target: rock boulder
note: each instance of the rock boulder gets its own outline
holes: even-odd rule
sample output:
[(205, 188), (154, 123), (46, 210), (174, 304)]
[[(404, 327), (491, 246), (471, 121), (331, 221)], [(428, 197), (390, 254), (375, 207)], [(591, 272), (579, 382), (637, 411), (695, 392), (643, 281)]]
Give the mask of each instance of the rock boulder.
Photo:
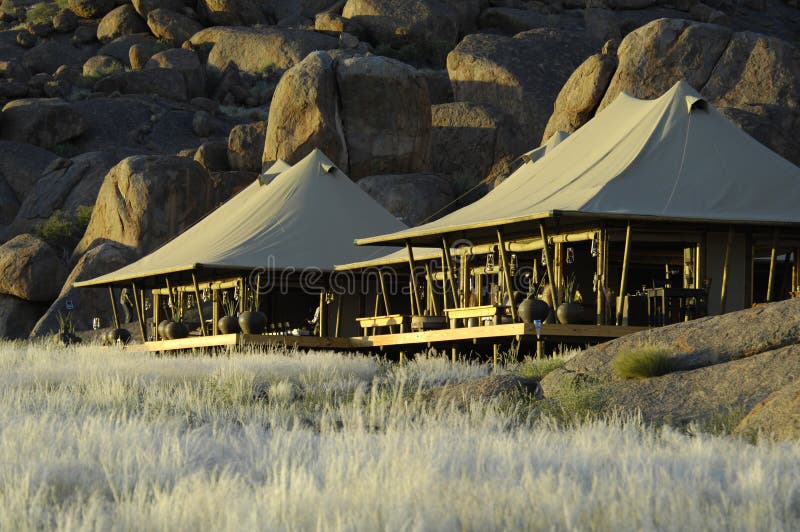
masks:
[(76, 248), (75, 257), (85, 252), (96, 239), (108, 239), (133, 248), (142, 254), (150, 252), (170, 238), (180, 233), (214, 207), (213, 184), (208, 172), (198, 163), (187, 158), (175, 156), (132, 156), (124, 159), (110, 170), (101, 186), (92, 216), (84, 236)]
[(265, 139), (262, 161), (267, 162), (283, 159), (291, 164), (298, 162), (316, 148), (320, 149), (339, 167), (346, 170), (348, 166), (348, 154), (345, 137), (342, 130), (341, 115), (334, 62), (325, 52), (315, 52), (287, 71), (282, 77), (273, 96)]
[(119, 92), (125, 94), (152, 94), (175, 100), (186, 101), (188, 97), (185, 78), (181, 72), (175, 70), (162, 68), (152, 68), (145, 70), (128, 71), (110, 75), (98, 81), (95, 85), (95, 91), (105, 93)]
[(204, 69), (196, 53), (191, 50), (180, 48), (174, 48), (156, 53), (146, 62), (144, 69), (155, 69), (162, 68), (174, 70), (179, 72), (183, 75), (188, 92), (190, 97), (203, 96), (205, 93), (205, 74)]
[(740, 435), (749, 436), (764, 435), (778, 440), (795, 439), (800, 439), (800, 379), (796, 379), (771, 394), (763, 401), (754, 407), (739, 424), (736, 428), (735, 433)]
[(102, 43), (107, 43), (121, 36), (146, 32), (148, 29), (144, 20), (137, 14), (132, 5), (125, 4), (115, 8), (105, 15), (100, 22), (97, 29), (97, 39)]
[(342, 16), (355, 21), (365, 28), (373, 42), (378, 43), (401, 45), (411, 43), (439, 43), (448, 49), (455, 45), (459, 32), (459, 14), (446, 2), (438, 0), (397, 0), (390, 2), (378, 0), (348, 0), (343, 9)]
[(44, 172), (58, 157), (51, 152), (33, 145), (16, 142), (0, 141), (0, 176), (7, 184), (13, 192), (18, 201), (22, 202)]
[(354, 179), (370, 175), (425, 172), (430, 169), (430, 156), (429, 149), (431, 124), (430, 101), (426, 81), (414, 68), (392, 59), (378, 56), (348, 58), (341, 61), (336, 68), (338, 86), (342, 110), (342, 118), (349, 162), (349, 175)]
[(72, 108), (70, 104), (60, 99), (38, 99), (33, 98), (12, 101), (5, 105), (0, 116), (0, 139), (29, 143), (49, 149), (80, 136), (86, 130), (86, 124), (82, 116)]
[(267, 127), (267, 121), (260, 121), (247, 124), (237, 125), (232, 129), (228, 138), (228, 158), (229, 164), (232, 170), (238, 170), (256, 172), (260, 172), (262, 165), (262, 156), (264, 151)]
[(452, 181), (448, 176), (432, 174), (400, 174), (398, 175), (378, 175), (366, 177), (358, 181), (358, 185), (375, 199), (391, 213), (409, 226), (415, 226), (427, 221), (429, 217), (438, 218), (448, 211), (440, 211), (456, 198)]
[(11, 239), (0, 247), (0, 293), (14, 296), (27, 301), (42, 302), (50, 302), (57, 296), (67, 276), (68, 272), (66, 265), (51, 246), (41, 239), (31, 234), (24, 234)]
[(38, 303), (34, 303), (4, 294), (0, 294), (0, 338), (13, 339), (22, 339), (27, 337), (39, 318), (43, 310), (43, 305)]
[(170, 43), (174, 46), (179, 46), (185, 41), (189, 40), (192, 35), (200, 31), (203, 27), (199, 22), (183, 14), (168, 9), (158, 8), (149, 12), (147, 16), (147, 25), (155, 37)]
[(67, 4), (70, 10), (80, 17), (85, 18), (99, 18), (103, 16), (114, 8), (115, 4), (114, 0), (68, 0)]
[(215, 26), (245, 26), (266, 24), (268, 20), (261, 8), (259, 3), (253, 0), (199, 0), (198, 4), (200, 12), (210, 25)]

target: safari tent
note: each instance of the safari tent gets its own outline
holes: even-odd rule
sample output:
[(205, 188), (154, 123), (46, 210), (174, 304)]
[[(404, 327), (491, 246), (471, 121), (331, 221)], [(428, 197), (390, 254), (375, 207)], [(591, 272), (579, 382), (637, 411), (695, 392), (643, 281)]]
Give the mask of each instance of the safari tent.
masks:
[[(282, 321), (286, 314), (297, 320), (313, 312), (317, 299), (329, 302), (332, 296), (328, 293), (326, 298), (327, 277), (339, 263), (367, 260), (394, 250), (388, 247), (366, 248), (353, 246), (353, 240), (376, 231), (389, 232), (407, 228), (363, 191), (318, 149), (293, 166), (279, 162), (253, 183), (187, 230), (152, 253), (125, 267), (103, 276), (77, 283), (77, 287), (108, 286), (114, 302), (114, 288), (128, 288), (134, 295), (137, 313), (141, 318), (150, 306), (154, 310), (153, 322), (157, 324), (160, 310), (159, 297), (167, 297), (170, 303), (192, 299), (199, 314), (202, 334), (214, 334), (222, 297), (234, 294), (242, 310), (256, 288), (266, 293), (260, 304), (268, 315)], [(337, 313), (357, 314), (360, 296), (352, 293), (336, 302)], [(201, 301), (213, 308), (210, 327), (206, 327)], [(350, 320), (341, 320), (342, 332), (347, 334)], [(153, 295), (152, 305), (147, 301), (148, 291)], [(152, 331), (150, 336), (158, 340), (157, 331)]]
[[(577, 324), (650, 326), (743, 308), (756, 302), (775, 299), (798, 288), (798, 270), (787, 258), (797, 258), (800, 238), (800, 169), (753, 139), (728, 120), (688, 84), (681, 81), (656, 100), (640, 100), (624, 93), (571, 136), (562, 138), (540, 158), (532, 157), (485, 197), (435, 221), (420, 226), (356, 240), (362, 246), (440, 247), (442, 260), (411, 277), (421, 295), (431, 292), (418, 287), (433, 282), (439, 303), (453, 327), (481, 321), (501, 313), (511, 322), (519, 321), (515, 307), (531, 283), (539, 282), (541, 294), (557, 307), (579, 289), (583, 308)], [(754, 272), (762, 256), (770, 266), (762, 281)], [(429, 311), (418, 299), (409, 310), (412, 314)], [(785, 269), (777, 267), (777, 256), (786, 256)], [(450, 252), (454, 243), (460, 243), (458, 253)]]

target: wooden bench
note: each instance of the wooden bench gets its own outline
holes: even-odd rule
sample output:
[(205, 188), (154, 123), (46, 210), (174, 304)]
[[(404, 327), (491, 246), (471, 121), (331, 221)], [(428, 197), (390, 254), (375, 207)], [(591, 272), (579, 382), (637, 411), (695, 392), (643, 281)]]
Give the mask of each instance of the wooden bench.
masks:
[(374, 333), (376, 328), (385, 327), (389, 327), (391, 332), (392, 327), (398, 326), (401, 333), (409, 331), (410, 316), (399, 314), (389, 315), (368, 317), (356, 318), (356, 319), (366, 336), (368, 329), (372, 328)]
[(496, 325), (500, 324), (500, 318), (508, 307), (497, 305), (484, 305), (480, 306), (446, 309), (444, 310), (450, 322), (450, 328), (457, 328), (458, 324), (458, 320), (464, 319), (477, 318), (479, 322), (485, 318), (491, 319), (492, 325)]
[(448, 327), (446, 316), (422, 316), (416, 315), (411, 317), (411, 331), (423, 331), (445, 329)]

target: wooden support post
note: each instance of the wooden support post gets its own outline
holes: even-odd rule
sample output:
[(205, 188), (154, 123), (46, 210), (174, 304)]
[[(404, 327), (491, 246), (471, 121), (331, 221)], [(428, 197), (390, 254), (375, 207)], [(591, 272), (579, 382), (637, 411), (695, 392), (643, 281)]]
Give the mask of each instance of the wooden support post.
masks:
[(630, 255), (631, 227), (630, 221), (628, 222), (626, 230), (625, 244), (623, 258), (622, 270), (620, 282), (620, 290), (618, 294), (618, 299), (616, 317), (616, 325), (621, 326), (622, 322), (624, 301), (625, 293), (627, 289), (627, 278), (629, 265)]
[[(413, 250), (409, 241), (405, 241), (406, 248), (408, 255), (408, 261), (410, 269), (410, 275), (413, 292), (413, 301), (415, 306), (412, 310), (412, 313), (416, 313), (418, 315), (422, 315), (422, 310), (419, 295), (416, 277), (415, 274), (415, 263)], [(414, 312), (414, 308), (416, 308), (416, 312)]]
[(777, 249), (776, 251), (776, 246), (778, 234), (778, 230), (776, 228), (773, 233), (770, 259), (770, 263), (766, 301), (771, 303), (774, 284), (774, 279), (776, 259)]
[(215, 336), (219, 334), (219, 329), (218, 324), (220, 317), (220, 299), (219, 290), (213, 288), (212, 293), (212, 334)]
[(109, 285), (108, 289), (111, 302), (114, 324), (116, 329), (120, 328), (119, 318), (118, 315), (116, 303), (113, 290), (113, 287)]
[(343, 300), (343, 294), (339, 294), (337, 297), (337, 301), (336, 316), (334, 336), (339, 338), (340, 334), (341, 316)]
[(502, 233), (502, 229), (498, 227), (496, 231), (498, 242), (501, 266), (505, 285), (511, 313), (512, 321), (517, 323), (517, 311), (515, 303), (514, 294), (510, 272), (505, 250), (505, 245)]
[(726, 311), (727, 288), (730, 266), (730, 258), (734, 235), (734, 227), (730, 225), (727, 237), (723, 267), (722, 278), (720, 292), (720, 314), (724, 314)]
[(543, 253), (545, 258), (548, 275), (548, 280), (550, 288), (553, 305), (553, 311), (555, 312), (559, 305), (558, 292), (554, 271), (552, 258), (547, 243), (547, 237), (543, 223), (539, 224), (541, 238), (543, 245)]
[(405, 352), (401, 350), (399, 353), (399, 362), (401, 365), (405, 363), (405, 358), (406, 360), (405, 353)]
[(443, 268), (445, 272), (446, 282), (449, 286), (453, 304), (453, 308), (458, 307), (458, 293), (455, 286), (455, 282), (453, 278), (453, 271), (451, 262), (451, 258), (449, 246), (445, 237), (442, 237), (443, 264)]
[(143, 342), (147, 341), (145, 326), (144, 321), (144, 316), (142, 315), (137, 288), (135, 283), (132, 283), (132, 290), (134, 298), (134, 304), (136, 308), (137, 317), (139, 322), (139, 326), (142, 337)]
[(492, 344), (493, 354), (493, 371), (497, 371), (498, 362), (499, 354), (499, 344), (495, 343)]
[(380, 289), (382, 296), (386, 315), (391, 314), (390, 306), (384, 277), (382, 272), (380, 270), (378, 271), (380, 284)]
[(602, 325), (604, 320), (603, 315), (604, 308), (603, 289), (602, 285), (604, 276), (603, 267), (602, 236), (602, 231), (598, 231), (595, 236), (597, 244), (595, 245), (596, 259), (595, 285), (596, 291), (596, 325)]
[(321, 291), (319, 297), (319, 326), (319, 337), (325, 337), (325, 316), (326, 312), (325, 305), (325, 291)]
[[(437, 316), (442, 315), (439, 311), (438, 304), (436, 300), (435, 295), (433, 288), (433, 278), (431, 274), (430, 267), (427, 263), (425, 266), (426, 274), (426, 278), (428, 285), (428, 304), (431, 305), (431, 309), (432, 315)], [(389, 313), (387, 307), (387, 314)]]
[(154, 290), (152, 295), (153, 299), (153, 339), (157, 341), (161, 340), (158, 330), (158, 325), (160, 322), (160, 295)]
[(202, 309), (202, 302), (200, 297), (200, 293), (196, 277), (196, 273), (192, 272), (192, 276), (193, 288), (199, 317), (200, 321), (200, 328), (202, 336), (207, 336), (207, 331)]
[(458, 347), (454, 346), (452, 347), (451, 348), (451, 362), (456, 364), (458, 356), (457, 348)]

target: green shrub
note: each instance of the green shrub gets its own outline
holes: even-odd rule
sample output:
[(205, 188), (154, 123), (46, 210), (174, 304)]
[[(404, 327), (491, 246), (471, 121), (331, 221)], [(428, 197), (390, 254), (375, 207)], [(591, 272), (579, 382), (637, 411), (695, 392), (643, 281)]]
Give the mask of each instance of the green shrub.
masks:
[(60, 10), (59, 6), (54, 2), (41, 2), (31, 6), (26, 13), (26, 19), (28, 22), (40, 24), (50, 24), (53, 18)]
[(75, 213), (66, 213), (60, 210), (56, 210), (48, 219), (34, 226), (32, 232), (53, 246), (59, 248), (65, 252), (70, 252), (78, 242), (85, 231), (91, 217), (92, 207), (81, 205), (76, 209)]
[(644, 346), (636, 348), (621, 350), (615, 357), (612, 362), (613, 369), (621, 376), (626, 379), (635, 378), (645, 378), (654, 377), (666, 374), (672, 370), (671, 360), (669, 354), (669, 350), (658, 346)]
[(555, 356), (547, 358), (537, 359), (528, 357), (521, 363), (519, 370), (519, 374), (524, 377), (540, 380), (551, 372), (564, 366), (566, 360), (562, 357)]

